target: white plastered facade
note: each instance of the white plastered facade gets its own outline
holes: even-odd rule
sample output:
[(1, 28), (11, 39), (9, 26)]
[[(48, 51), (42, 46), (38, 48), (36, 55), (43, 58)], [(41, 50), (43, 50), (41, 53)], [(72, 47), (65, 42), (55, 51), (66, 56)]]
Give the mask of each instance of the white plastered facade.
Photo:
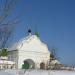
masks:
[[(23, 65), (24, 60), (30, 59), (33, 60), (34, 64), (35, 62), (35, 68), (40, 68), (40, 63), (43, 62), (46, 64), (49, 62), (50, 58), (50, 53), (48, 49), (47, 45), (40, 41), (42, 40), (38, 39), (40, 38), (35, 35), (30, 35), (25, 38), (21, 40), (16, 44), (15, 48), (13, 47), (11, 48), (9, 52), (9, 56), (13, 55), (12, 56), (14, 55), (14, 58), (13, 58), (16, 63), (16, 68), (21, 69), (22, 67), (22, 63)], [(13, 54), (14, 50), (16, 50), (15, 53), (15, 55)], [(10, 53), (11, 53), (11, 54), (10, 55)], [(16, 59), (15, 60), (15, 58), (16, 58)]]

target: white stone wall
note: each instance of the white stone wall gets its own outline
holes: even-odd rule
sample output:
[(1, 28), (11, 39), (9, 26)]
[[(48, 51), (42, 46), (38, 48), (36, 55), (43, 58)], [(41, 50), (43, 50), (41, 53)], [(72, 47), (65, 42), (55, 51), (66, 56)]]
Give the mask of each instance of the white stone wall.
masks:
[(20, 68), (22, 68), (22, 63), (23, 65), (24, 60), (28, 59), (32, 59), (35, 63), (36, 66), (34, 67), (39, 68), (40, 68), (40, 63), (42, 62), (47, 63), (49, 59), (49, 54), (47, 53), (40, 53), (30, 52), (26, 52), (22, 50), (23, 51), (19, 51), (19, 55), (18, 66)]
[(36, 36), (34, 35), (32, 36), (28, 39), (23, 40), (18, 44), (17, 49), (20, 50), (30, 51), (41, 52), (46, 53), (50, 53), (46, 44), (42, 43), (41, 40)]
[(35, 63), (36, 66), (35, 67), (39, 68), (40, 66), (38, 65), (42, 62), (48, 63), (47, 62), (49, 61), (50, 57), (50, 53), (46, 44), (42, 43), (38, 37), (34, 35), (35, 36), (32, 36), (28, 39), (26, 39), (20, 42), (20, 43), (17, 48), (18, 48), (19, 54), (18, 67), (18, 68), (22, 68), (22, 63), (23, 65), (24, 60), (28, 59), (32, 59)]
[(18, 68), (18, 51), (16, 50), (12, 50), (14, 51), (8, 51), (8, 60), (10, 61), (14, 61), (15, 63), (15, 67)]

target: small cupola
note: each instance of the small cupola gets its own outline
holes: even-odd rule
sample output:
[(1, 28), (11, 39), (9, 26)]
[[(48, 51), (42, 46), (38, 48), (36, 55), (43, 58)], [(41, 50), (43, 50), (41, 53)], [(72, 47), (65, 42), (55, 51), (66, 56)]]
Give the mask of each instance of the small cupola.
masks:
[(31, 29), (28, 29), (28, 34), (31, 35)]

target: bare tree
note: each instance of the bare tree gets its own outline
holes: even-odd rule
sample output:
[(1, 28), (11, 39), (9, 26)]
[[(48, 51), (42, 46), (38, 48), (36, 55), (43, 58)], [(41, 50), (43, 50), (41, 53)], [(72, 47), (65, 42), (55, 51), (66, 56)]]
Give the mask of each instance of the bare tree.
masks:
[(51, 60), (53, 60), (57, 59), (58, 61), (57, 50), (57, 49), (53, 47), (51, 50), (51, 52), (50, 56)]
[[(9, 16), (11, 16), (13, 11), (14, 11), (14, 8), (18, 0), (0, 0), (1, 4), (0, 4), (0, 48), (2, 49), (2, 48), (5, 48), (6, 45), (8, 40), (9, 40), (9, 38), (11, 37), (13, 30), (15, 26), (19, 21), (18, 21), (18, 18), (16, 17), (13, 19), (11, 21), (9, 20), (10, 19)], [(8, 19), (9, 18), (9, 19)]]

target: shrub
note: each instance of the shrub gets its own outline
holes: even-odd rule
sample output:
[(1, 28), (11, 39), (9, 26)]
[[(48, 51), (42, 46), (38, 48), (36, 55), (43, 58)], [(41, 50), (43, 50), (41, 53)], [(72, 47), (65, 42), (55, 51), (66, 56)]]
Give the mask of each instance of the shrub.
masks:
[(7, 56), (8, 54), (8, 53), (7, 49), (2, 49), (0, 52), (0, 56)]

